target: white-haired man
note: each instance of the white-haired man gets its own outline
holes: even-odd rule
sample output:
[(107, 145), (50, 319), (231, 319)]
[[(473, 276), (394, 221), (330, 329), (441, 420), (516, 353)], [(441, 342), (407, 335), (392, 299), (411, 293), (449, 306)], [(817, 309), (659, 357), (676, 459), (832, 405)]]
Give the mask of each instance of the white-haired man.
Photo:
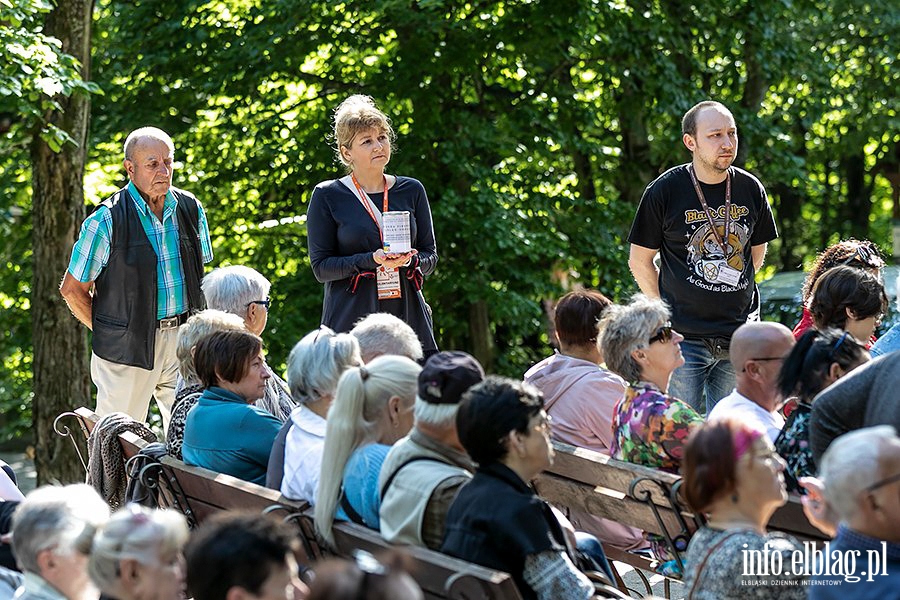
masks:
[[(841, 575), (831, 577), (815, 576), (810, 587), (809, 599), (816, 600), (855, 598), (897, 598), (900, 587), (900, 439), (892, 426), (883, 425), (858, 430), (841, 436), (834, 441), (824, 455), (819, 474), (824, 483), (824, 498), (840, 520), (837, 535), (831, 544), (829, 562), (833, 561), (833, 556), (856, 556), (856, 572), (843, 574), (859, 576), (859, 581), (851, 581)], [(826, 580), (841, 580), (839, 585), (830, 584)]]
[(87, 570), (88, 557), (96, 529), (109, 519), (109, 508), (93, 488), (83, 483), (61, 487), (46, 486), (33, 491), (20, 504), (13, 518), (12, 544), (19, 566), (24, 573), (24, 582), (15, 595), (16, 600), (82, 600), (99, 597), (99, 592), (89, 578)]
[(418, 391), (414, 410), (415, 424), (409, 435), (392, 447), (384, 462), (379, 476), (381, 533), (389, 542), (425, 546), (438, 550), (442, 544), (446, 515), (460, 488), (472, 478), (475, 468), (459, 441), (456, 425), (456, 413), (462, 396), (471, 386), (483, 381), (484, 372), (477, 360), (463, 352), (440, 352), (430, 357), (418, 377)]
[(421, 342), (412, 327), (394, 315), (387, 313), (372, 313), (358, 321), (349, 333), (358, 339), (363, 360), (366, 364), (378, 356), (389, 354), (404, 356), (416, 361), (421, 361), (424, 355)]
[[(264, 276), (254, 269), (241, 265), (216, 268), (203, 278), (202, 289), (209, 308), (234, 314), (244, 319), (246, 329), (255, 335), (261, 336), (266, 327), (271, 304), (270, 292), (271, 284)], [(266, 384), (264, 397), (256, 401), (255, 405), (271, 414), (283, 423), (287, 420), (296, 405), (290, 396), (286, 382), (280, 377), (265, 362), (265, 367), (269, 374)]]
[(176, 356), (177, 331), (189, 315), (206, 307), (200, 286), (205, 264), (213, 260), (208, 227), (202, 207), (193, 195), (172, 186), (174, 146), (170, 136), (158, 128), (146, 127), (131, 132), (124, 145), (124, 164), (130, 183), (102, 202), (83, 224), (59, 291), (75, 316), (92, 331), (91, 377), (97, 388), (97, 414), (124, 412), (139, 421), (145, 420), (151, 396), (156, 398), (166, 428), (175, 395), (178, 362)]

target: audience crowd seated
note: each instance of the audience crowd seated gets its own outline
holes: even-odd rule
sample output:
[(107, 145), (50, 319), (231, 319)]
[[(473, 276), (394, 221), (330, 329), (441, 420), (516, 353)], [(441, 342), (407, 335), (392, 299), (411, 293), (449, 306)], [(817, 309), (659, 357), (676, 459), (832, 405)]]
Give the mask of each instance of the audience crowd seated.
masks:
[(799, 484), (800, 477), (815, 476), (817, 471), (810, 444), (809, 422), (814, 399), (817, 394), (854, 369), (869, 360), (869, 356), (863, 345), (848, 333), (833, 329), (822, 331), (810, 328), (802, 335), (783, 363), (779, 376), (779, 387), (783, 398), (793, 398), (795, 406), (774, 443), (777, 451), (786, 463), (784, 474), (788, 492), (804, 493), (804, 489)]
[[(460, 490), (447, 515), (442, 552), (471, 562), (510, 573), (525, 599), (589, 598), (595, 593), (593, 584), (576, 566), (574, 545), (559, 519), (561, 515), (535, 494), (529, 482), (552, 463), (553, 451), (549, 435), (549, 418), (543, 409), (543, 400), (538, 390), (529, 384), (490, 375), (465, 393), (457, 414), (457, 425), (459, 437), (468, 454), (479, 465), (473, 479)], [(593, 566), (610, 573), (605, 557), (601, 553), (590, 558), (596, 561)]]
[(820, 277), (831, 268), (839, 266), (847, 266), (867, 271), (873, 275), (880, 278), (882, 268), (886, 265), (876, 244), (868, 240), (861, 240), (849, 239), (834, 244), (819, 253), (802, 286), (802, 317), (793, 330), (794, 337), (798, 340), (803, 333), (814, 326), (813, 316), (809, 309), (813, 288)]
[(403, 356), (420, 363), (424, 356), (421, 342), (412, 327), (395, 315), (381, 312), (369, 314), (358, 321), (350, 332), (358, 341), (363, 361), (367, 364), (379, 356), (390, 354)]
[(869, 343), (873, 338), (875, 329), (888, 307), (888, 301), (883, 285), (878, 276), (868, 271), (845, 266), (838, 266), (827, 271), (818, 279), (812, 290), (810, 309), (816, 329), (836, 328), (847, 331), (858, 340)]
[(334, 544), (332, 526), (335, 519), (352, 521), (378, 530), (380, 499), (378, 485), (378, 474), (391, 445), (407, 434), (412, 427), (417, 378), (421, 368), (409, 358), (384, 354), (365, 366), (349, 367), (341, 377), (328, 415), (322, 460), (330, 468), (322, 470), (316, 495), (315, 514), (315, 528), (319, 535), (330, 544)]
[(689, 545), (686, 564), (685, 583), (690, 589), (690, 598), (698, 600), (720, 600), (724, 598), (786, 599), (806, 597), (807, 588), (792, 580), (805, 578), (787, 568), (783, 577), (769, 577), (744, 574), (746, 551), (762, 551), (768, 548), (768, 554), (779, 554), (784, 565), (790, 565), (793, 552), (803, 548), (793, 537), (778, 533), (767, 533), (766, 524), (775, 510), (786, 502), (787, 496), (782, 475), (784, 463), (776, 453), (764, 431), (733, 418), (707, 422), (693, 433), (686, 448), (683, 464), (683, 492), (692, 509), (708, 514), (708, 523), (693, 535)]
[(180, 513), (166, 510), (153, 510), (132, 504), (116, 512), (94, 537), (88, 564), (88, 573), (92, 581), (108, 599), (123, 600), (181, 600), (184, 596), (185, 576), (182, 557), (182, 549), (188, 538), (188, 529), (185, 519)]
[(299, 569), (295, 556), (300, 542), (289, 526), (271, 517), (255, 514), (221, 513), (206, 520), (193, 534), (184, 550), (187, 573), (187, 589), (193, 600), (299, 600), (306, 598), (309, 590), (299, 576)]
[(613, 458), (677, 473), (680, 465), (685, 443), (691, 431), (702, 422), (702, 418), (688, 405), (666, 393), (673, 371), (685, 363), (679, 345), (684, 338), (670, 327), (670, 312), (664, 301), (637, 294), (627, 306), (609, 306), (601, 323), (601, 348), (609, 369), (621, 376), (628, 384), (624, 396), (617, 405), (613, 417), (613, 440), (609, 451)]
[(706, 419), (710, 421), (725, 418), (735, 418), (765, 432), (773, 443), (784, 425), (784, 419), (778, 411), (782, 398), (777, 379), (782, 365), (795, 343), (792, 333), (785, 325), (769, 322), (751, 322), (740, 326), (733, 335), (730, 347), (730, 357), (736, 376), (736, 388), (731, 394), (718, 401)]
[[(257, 336), (261, 336), (266, 327), (271, 306), (270, 283), (265, 277), (250, 267), (238, 265), (214, 269), (203, 278), (202, 288), (208, 307), (237, 315), (243, 319), (247, 330)], [(288, 392), (288, 386), (268, 365), (263, 358), (263, 364), (268, 374), (264, 395), (256, 401), (255, 406), (275, 416), (281, 423), (286, 421), (295, 405)]]
[(24, 577), (21, 588), (16, 592), (16, 600), (95, 600), (100, 594), (88, 575), (88, 559), (95, 533), (109, 519), (109, 507), (92, 487), (84, 483), (59, 487), (45, 486), (30, 492), (19, 506), (13, 518), (12, 548)]
[[(592, 290), (579, 290), (568, 293), (559, 300), (554, 309), (554, 329), (559, 351), (536, 364), (525, 373), (525, 381), (537, 387), (544, 395), (545, 409), (551, 418), (551, 434), (554, 439), (608, 455), (613, 442), (612, 420), (616, 405), (625, 395), (626, 382), (620, 377), (602, 367), (604, 361), (599, 342), (599, 322), (604, 312), (611, 303), (602, 293)], [(603, 542), (627, 550), (645, 547), (646, 541), (642, 531), (579, 511), (571, 511), (569, 517), (577, 528), (597, 535)]]
[(388, 453), (379, 475), (380, 513), (380, 532), (388, 542), (424, 546), (438, 550), (443, 540), (446, 515), (460, 488), (471, 479), (475, 467), (459, 440), (456, 424), (456, 416), (461, 396), (473, 385), (483, 380), (485, 372), (477, 360), (464, 352), (441, 352), (430, 356), (418, 377), (418, 389), (414, 410), (414, 425), (409, 435), (395, 444)]
[(176, 394), (169, 426), (166, 432), (166, 449), (169, 456), (182, 460), (182, 447), (184, 435), (184, 428), (188, 413), (198, 401), (205, 387), (197, 375), (194, 365), (194, 354), (197, 343), (203, 338), (218, 331), (246, 331), (244, 323), (237, 315), (212, 309), (207, 309), (192, 315), (183, 326), (179, 328), (176, 352), (178, 360), (181, 386)]
[(823, 457), (820, 471), (824, 486), (824, 499), (840, 521), (836, 536), (831, 545), (831, 551), (846, 554), (854, 552), (861, 557), (882, 556), (877, 572), (864, 576), (862, 564), (875, 565), (860, 558), (855, 575), (861, 576), (856, 582), (839, 575), (815, 575), (815, 585), (810, 587), (809, 600), (842, 600), (846, 598), (896, 598), (900, 587), (900, 439), (893, 427), (885, 425), (858, 430), (844, 435), (835, 440)]
[(253, 403), (263, 395), (269, 374), (261, 356), (262, 340), (251, 332), (227, 331), (211, 334), (197, 342), (194, 358), (195, 369), (205, 389), (198, 402), (189, 412), (186, 421), (182, 453), (186, 464), (199, 466), (262, 485), (265, 481), (267, 464), (274, 440), (281, 426), (280, 422), (268, 412), (256, 407)]
[(339, 379), (347, 368), (363, 364), (356, 338), (348, 334), (337, 334), (325, 325), (301, 338), (291, 351), (287, 365), (287, 378), (292, 397), (298, 405), (280, 431), (272, 450), (267, 473), (267, 487), (280, 490), (285, 497), (315, 504), (321, 469), (326, 427), (326, 418), (332, 403)]
[[(333, 521), (349, 520), (379, 531), (388, 542), (423, 546), (511, 574), (525, 598), (589, 598), (598, 591), (581, 570), (611, 572), (600, 544), (535, 494), (529, 482), (553, 463), (551, 438), (684, 477), (682, 489), (692, 510), (708, 514), (708, 523), (694, 534), (687, 551), (685, 580), (692, 598), (806, 598), (805, 575), (788, 572), (779, 579), (743, 573), (742, 551), (769, 549), (789, 563), (800, 542), (787, 535), (766, 532), (767, 521), (791, 491), (801, 493), (809, 521), (836, 537), (833, 547), (842, 550), (886, 549), (890, 578), (862, 583), (850, 592), (889, 595), (900, 572), (900, 439), (889, 425), (900, 428), (900, 354), (893, 336), (885, 336), (874, 348), (887, 354), (871, 362), (865, 347), (888, 303), (879, 272), (884, 263), (872, 242), (848, 240), (823, 251), (804, 284), (804, 316), (793, 332), (774, 322), (750, 322), (735, 330), (729, 350), (737, 387), (711, 410), (707, 424), (690, 406), (667, 394), (673, 371), (684, 364), (680, 334), (669, 325), (670, 311), (664, 301), (639, 294), (620, 307), (595, 290), (579, 290), (561, 297), (553, 314), (558, 351), (527, 370), (524, 383), (486, 375), (476, 359), (462, 352), (440, 352), (426, 360), (416, 331), (392, 314), (371, 313), (346, 335), (323, 326), (301, 338), (287, 360), (287, 385), (265, 363), (262, 340), (270, 306), (270, 281), (248, 266), (214, 269), (202, 282), (209, 308), (190, 317), (179, 333), (178, 354), (181, 379), (167, 436), (168, 454), (192, 464), (280, 490), (284, 496), (314, 504), (316, 534), (333, 546)], [(185, 581), (195, 600), (330, 598), (422, 598), (399, 553), (380, 560), (358, 551), (354, 561), (323, 562), (310, 592), (299, 579), (292, 530), (261, 516), (221, 515), (206, 521), (185, 547), (186, 572), (181, 558), (188, 532), (182, 515), (129, 506), (113, 515), (93, 490), (82, 485), (40, 489), (23, 498), (4, 472), (0, 472), (0, 517), (12, 514), (12, 544), (24, 575), (0, 569), (0, 596), (18, 587), (17, 600), (95, 600), (101, 592), (110, 600), (168, 600), (182, 597)], [(574, 513), (575, 524), (626, 550), (647, 547), (644, 532), (591, 515)], [(847, 597), (848, 587), (811, 587), (810, 599)], [(791, 396), (796, 405), (786, 424), (777, 409)], [(670, 558), (651, 535), (651, 543), (661, 563)]]

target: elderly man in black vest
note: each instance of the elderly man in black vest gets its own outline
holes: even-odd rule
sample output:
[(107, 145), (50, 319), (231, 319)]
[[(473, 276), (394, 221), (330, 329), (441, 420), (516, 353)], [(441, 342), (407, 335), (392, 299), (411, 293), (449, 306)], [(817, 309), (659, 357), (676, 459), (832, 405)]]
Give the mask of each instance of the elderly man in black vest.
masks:
[(158, 128), (146, 127), (131, 132), (124, 145), (124, 164), (130, 183), (101, 203), (82, 225), (60, 291), (74, 315), (92, 331), (91, 377), (97, 388), (97, 414), (123, 412), (140, 421), (146, 418), (151, 396), (155, 397), (166, 427), (174, 398), (177, 370), (176, 345), (178, 329), (190, 314), (205, 307), (201, 284), (203, 265), (213, 259), (204, 209), (193, 195), (172, 186), (174, 146), (170, 137)]

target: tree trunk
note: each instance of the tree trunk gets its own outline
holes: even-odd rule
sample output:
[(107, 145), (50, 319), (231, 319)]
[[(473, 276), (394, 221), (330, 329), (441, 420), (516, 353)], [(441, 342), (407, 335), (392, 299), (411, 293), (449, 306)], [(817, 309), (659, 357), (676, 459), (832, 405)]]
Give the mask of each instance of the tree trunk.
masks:
[(845, 214), (849, 228), (849, 234), (857, 239), (867, 239), (869, 232), (869, 218), (872, 206), (871, 197), (872, 187), (866, 181), (865, 153), (860, 150), (854, 153), (844, 156), (841, 161), (847, 187), (847, 200)]
[[(56, 415), (80, 405), (90, 405), (90, 386), (86, 329), (71, 314), (58, 291), (60, 281), (67, 268), (68, 258), (84, 217), (83, 179), (90, 108), (89, 98), (84, 94), (76, 94), (68, 98), (57, 98), (62, 110), (51, 114), (48, 121), (70, 133), (77, 145), (68, 144), (57, 154), (43, 141), (36, 137), (31, 146), (33, 203), (33, 250), (34, 262), (31, 303), (33, 334), (33, 377), (34, 389), (33, 412), (36, 449), (35, 459), (38, 483), (84, 481), (84, 472), (70, 443), (54, 433), (52, 425)], [(63, 51), (76, 57), (82, 64), (82, 77), (88, 81), (90, 72), (90, 40), (93, 0), (58, 0), (57, 6), (47, 17), (44, 32), (61, 40)]]
[(487, 302), (482, 299), (471, 304), (469, 311), (469, 330), (471, 341), (472, 353), (483, 366), (486, 372), (492, 372), (496, 349), (490, 325), (491, 321)]

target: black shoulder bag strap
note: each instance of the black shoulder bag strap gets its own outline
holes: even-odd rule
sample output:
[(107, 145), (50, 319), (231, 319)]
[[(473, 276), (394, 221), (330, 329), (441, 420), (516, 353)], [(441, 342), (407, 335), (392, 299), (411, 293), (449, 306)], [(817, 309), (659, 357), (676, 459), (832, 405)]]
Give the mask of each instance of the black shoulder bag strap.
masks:
[(339, 505), (352, 522), (367, 527), (367, 526), (362, 517), (351, 505), (343, 489), (341, 491)]
[(412, 463), (420, 461), (429, 461), (452, 466), (445, 462), (432, 457), (418, 456), (409, 459), (398, 466), (386, 481), (384, 486), (380, 492), (380, 500), (383, 502), (387, 492), (395, 478), (403, 468)]

